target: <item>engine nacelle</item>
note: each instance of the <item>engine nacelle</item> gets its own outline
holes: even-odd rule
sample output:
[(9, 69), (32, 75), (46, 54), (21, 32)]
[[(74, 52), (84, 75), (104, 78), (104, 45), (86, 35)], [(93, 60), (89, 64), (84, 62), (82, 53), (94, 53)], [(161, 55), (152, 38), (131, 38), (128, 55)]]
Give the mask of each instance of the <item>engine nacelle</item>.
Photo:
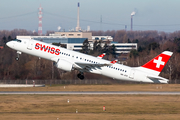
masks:
[(67, 61), (62, 59), (58, 59), (56, 66), (56, 67), (65, 71), (71, 71), (72, 69), (73, 64)]

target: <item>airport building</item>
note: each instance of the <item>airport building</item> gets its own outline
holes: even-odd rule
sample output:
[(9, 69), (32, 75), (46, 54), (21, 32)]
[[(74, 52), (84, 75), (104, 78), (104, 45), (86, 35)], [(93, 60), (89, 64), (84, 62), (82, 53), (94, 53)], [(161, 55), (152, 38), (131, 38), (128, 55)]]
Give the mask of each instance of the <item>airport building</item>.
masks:
[(102, 48), (106, 42), (108, 46), (114, 45), (116, 48), (116, 52), (117, 54), (122, 53), (129, 53), (132, 49), (136, 49), (137, 51), (137, 43), (121, 43), (113, 42), (113, 37), (109, 36), (92, 36), (92, 33), (90, 32), (56, 32), (53, 34), (48, 35), (50, 36), (17, 36), (17, 39), (32, 39), (41, 41), (52, 44), (53, 43), (58, 43), (65, 44), (67, 49), (73, 50), (76, 51), (80, 51), (82, 49), (83, 43), (87, 38), (88, 40), (90, 45), (90, 49), (93, 49), (93, 42), (101, 40), (102, 42)]
[[(107, 45), (110, 46), (114, 45), (116, 48), (116, 52), (117, 54), (124, 53), (129, 53), (132, 49), (136, 49), (137, 51), (137, 43), (111, 43)], [(68, 44), (67, 45), (67, 49), (73, 50), (76, 51), (80, 51), (82, 48), (83, 44), (81, 43), (77, 44), (79, 43), (75, 44), (72, 44), (70, 43)], [(93, 49), (93, 43), (90, 43), (90, 49)], [(102, 43), (102, 48), (104, 45), (104, 43)]]
[(59, 43), (63, 44), (74, 43), (82, 43), (88, 38), (70, 38), (59, 36), (17, 36), (17, 39), (32, 39), (42, 41), (47, 43), (51, 43), (49, 44), (54, 43)]
[(54, 34), (50, 34), (50, 36), (60, 36), (70, 38), (87, 38), (88, 40), (92, 39), (92, 32), (79, 32), (74, 31), (70, 32), (55, 32)]

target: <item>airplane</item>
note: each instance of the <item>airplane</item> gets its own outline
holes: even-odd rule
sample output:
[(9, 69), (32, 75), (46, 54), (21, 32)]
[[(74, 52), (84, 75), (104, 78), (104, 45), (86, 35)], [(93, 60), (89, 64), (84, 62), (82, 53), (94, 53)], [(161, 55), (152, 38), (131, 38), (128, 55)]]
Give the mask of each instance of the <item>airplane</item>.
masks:
[(78, 78), (82, 80), (84, 79), (84, 72), (88, 72), (103, 75), (114, 79), (126, 81), (142, 82), (147, 83), (168, 83), (169, 80), (160, 76), (159, 75), (162, 70), (172, 55), (173, 53), (169, 51), (165, 51), (151, 60), (145, 64), (139, 67), (131, 67), (116, 63), (117, 61), (118, 60), (110, 61), (101, 58), (105, 54), (96, 57), (63, 48), (59, 46), (52, 45), (44, 42), (31, 39), (15, 39), (15, 40), (7, 42), (6, 45), (11, 48), (17, 51), (18, 57), (17, 55), (16, 60), (19, 60), (19, 54), (24, 53), (39, 57), (39, 58), (43, 58), (55, 62), (55, 66), (60, 69), (69, 72), (73, 70), (78, 70), (79, 72), (77, 75)]

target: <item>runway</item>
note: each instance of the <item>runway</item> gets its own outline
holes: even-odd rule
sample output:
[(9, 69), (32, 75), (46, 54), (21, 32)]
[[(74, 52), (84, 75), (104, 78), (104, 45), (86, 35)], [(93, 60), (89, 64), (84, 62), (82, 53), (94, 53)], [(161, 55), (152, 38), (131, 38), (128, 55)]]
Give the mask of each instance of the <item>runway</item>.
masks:
[(23, 95), (180, 95), (180, 92), (152, 92), (142, 91), (144, 92), (136, 91), (2, 91), (1, 90), (0, 95), (20, 95), (18, 94)]

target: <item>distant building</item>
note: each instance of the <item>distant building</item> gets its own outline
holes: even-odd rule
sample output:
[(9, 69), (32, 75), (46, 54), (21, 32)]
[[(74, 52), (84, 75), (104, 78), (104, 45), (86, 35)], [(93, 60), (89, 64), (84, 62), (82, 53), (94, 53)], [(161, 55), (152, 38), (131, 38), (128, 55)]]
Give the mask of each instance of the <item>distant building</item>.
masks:
[(113, 42), (113, 37), (109, 36), (92, 36), (92, 41), (95, 42), (93, 41), (98, 41), (102, 40), (102, 42), (108, 42), (106, 41)]
[[(112, 46), (114, 44), (114, 45), (116, 48), (116, 52), (117, 54), (124, 53), (129, 53), (132, 49), (136, 49), (137, 51), (137, 43), (110, 43), (109, 45), (108, 43), (108, 46)], [(80, 51), (82, 48), (83, 44), (81, 43), (78, 44), (78, 43), (74, 44), (67, 44), (67, 49), (73, 50), (76, 51)], [(93, 43), (90, 43), (90, 49), (93, 49)], [(104, 43), (101, 45), (104, 46)]]
[(92, 32), (56, 32), (53, 34), (48, 35), (50, 36), (17, 36), (17, 39), (23, 39), (21, 38), (32, 39), (42, 41), (48, 43), (58, 43), (65, 44), (67, 48), (68, 49), (76, 51), (80, 51), (82, 49), (83, 43), (87, 38), (90, 44), (90, 49), (93, 49), (93, 44), (95, 41), (99, 41), (102, 40), (102, 45), (103, 47), (106, 42), (108, 46), (114, 45), (116, 48), (116, 52), (117, 54), (122, 53), (128, 53), (131, 51), (129, 50), (136, 49), (137, 51), (137, 43), (121, 43), (113, 42), (113, 37), (109, 36), (92, 36)]
[(137, 51), (137, 43), (112, 43), (109, 45), (113, 45), (114, 44), (116, 48), (116, 53), (129, 53), (132, 49), (136, 49)]
[(52, 44), (53, 43), (59, 43), (63, 44), (74, 43), (82, 43), (88, 38), (69, 38), (61, 36), (17, 36), (17, 39), (32, 39), (41, 41)]
[(55, 32), (55, 34), (50, 34), (50, 36), (60, 36), (70, 38), (88, 38), (88, 40), (91, 40), (92, 38), (92, 32)]

